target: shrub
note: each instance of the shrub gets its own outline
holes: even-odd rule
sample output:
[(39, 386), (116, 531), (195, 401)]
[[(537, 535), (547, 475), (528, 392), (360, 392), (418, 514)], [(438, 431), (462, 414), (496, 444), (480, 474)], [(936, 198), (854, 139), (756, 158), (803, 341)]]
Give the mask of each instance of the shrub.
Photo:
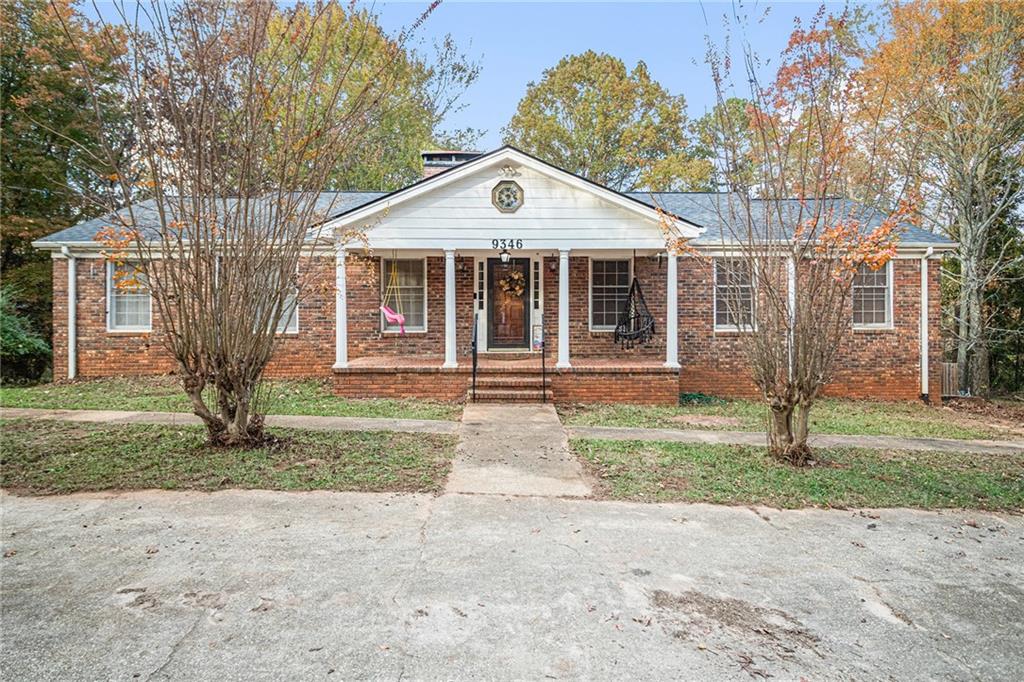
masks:
[(0, 287), (0, 382), (7, 383), (38, 381), (47, 368), (51, 357), (51, 350), (45, 339), (33, 329), (29, 320), (18, 308), (16, 301), (19, 295), (18, 290), (8, 286)]

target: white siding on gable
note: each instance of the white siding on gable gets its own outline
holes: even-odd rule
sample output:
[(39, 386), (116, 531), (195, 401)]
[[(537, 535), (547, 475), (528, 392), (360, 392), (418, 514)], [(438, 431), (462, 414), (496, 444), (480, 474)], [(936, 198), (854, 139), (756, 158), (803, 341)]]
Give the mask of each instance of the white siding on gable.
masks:
[(577, 249), (660, 249), (665, 247), (661, 229), (655, 220), (645, 218), (550, 176), (527, 167), (519, 167), (519, 176), (511, 178), (524, 189), (523, 205), (514, 213), (501, 213), (491, 204), (491, 192), (495, 184), (505, 179), (495, 167), (488, 166), (466, 177), (434, 189), (394, 206), (383, 216), (361, 222), (370, 226), (368, 236), (372, 249), (493, 249), (492, 240), (522, 240), (522, 250)]

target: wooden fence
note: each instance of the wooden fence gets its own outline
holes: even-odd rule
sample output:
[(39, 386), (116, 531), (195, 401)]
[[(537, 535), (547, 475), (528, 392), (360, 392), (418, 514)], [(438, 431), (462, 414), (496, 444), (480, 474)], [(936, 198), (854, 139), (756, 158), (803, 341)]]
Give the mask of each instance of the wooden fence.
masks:
[(957, 397), (959, 394), (959, 376), (957, 363), (951, 363), (945, 362), (941, 364), (941, 376), (940, 389), (941, 397), (945, 398), (950, 397)]

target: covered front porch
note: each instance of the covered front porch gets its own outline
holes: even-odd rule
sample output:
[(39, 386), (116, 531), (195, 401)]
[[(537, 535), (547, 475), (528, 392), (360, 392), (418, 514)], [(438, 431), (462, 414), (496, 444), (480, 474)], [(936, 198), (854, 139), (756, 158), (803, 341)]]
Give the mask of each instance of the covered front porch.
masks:
[[(335, 264), (335, 369), (346, 369), (356, 362), (387, 362), (414, 354), (417, 366), (437, 362), (438, 367), (457, 368), (465, 364), (474, 351), (483, 356), (506, 359), (539, 357), (543, 351), (552, 367), (565, 370), (594, 360), (645, 364), (678, 369), (678, 260), (661, 250), (637, 249), (525, 251), (393, 250), (379, 256), (339, 249)], [(654, 334), (643, 342), (628, 348), (617, 342), (615, 331), (623, 309), (635, 298), (634, 281), (654, 322)], [(401, 326), (380, 311), (383, 306), (403, 313)]]

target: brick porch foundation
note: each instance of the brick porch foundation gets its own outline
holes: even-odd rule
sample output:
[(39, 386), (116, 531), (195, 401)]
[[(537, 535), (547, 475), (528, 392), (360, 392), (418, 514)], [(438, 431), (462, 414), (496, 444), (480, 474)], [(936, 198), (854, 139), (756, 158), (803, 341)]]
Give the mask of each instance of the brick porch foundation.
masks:
[[(554, 369), (554, 360), (549, 360), (547, 371), (548, 384), (554, 403), (619, 402), (638, 404), (677, 405), (679, 390), (679, 370), (664, 367), (652, 362), (615, 363), (607, 361), (580, 361), (570, 369)], [(333, 387), (335, 395), (351, 398), (387, 397), (392, 398), (420, 398), (458, 402), (466, 399), (471, 386), (472, 364), (469, 358), (462, 359), (458, 368), (442, 368), (440, 359), (398, 362), (393, 358), (387, 364), (376, 358), (354, 361), (349, 368), (333, 369)], [(541, 372), (540, 360), (535, 358), (526, 360), (484, 360), (478, 369), (478, 376), (539, 376)]]

